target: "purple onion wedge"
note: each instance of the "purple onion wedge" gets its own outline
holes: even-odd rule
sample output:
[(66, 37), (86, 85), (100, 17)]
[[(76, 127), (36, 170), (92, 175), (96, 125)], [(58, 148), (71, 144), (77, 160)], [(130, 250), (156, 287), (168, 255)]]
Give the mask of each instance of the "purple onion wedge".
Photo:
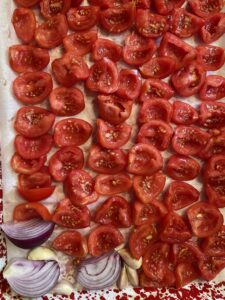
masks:
[(78, 283), (88, 290), (97, 290), (112, 287), (118, 279), (121, 271), (121, 262), (120, 255), (116, 252), (111, 252), (97, 258), (96, 257), (85, 260), (79, 266), (76, 279)]
[(45, 221), (41, 219), (31, 219), (31, 220), (20, 222), (15, 223), (13, 222), (8, 222), (1, 225), (1, 228), (9, 240), (15, 245), (21, 248), (26, 249), (31, 249), (35, 247), (39, 246), (42, 244), (49, 238), (53, 231), (54, 227), (54, 223)]

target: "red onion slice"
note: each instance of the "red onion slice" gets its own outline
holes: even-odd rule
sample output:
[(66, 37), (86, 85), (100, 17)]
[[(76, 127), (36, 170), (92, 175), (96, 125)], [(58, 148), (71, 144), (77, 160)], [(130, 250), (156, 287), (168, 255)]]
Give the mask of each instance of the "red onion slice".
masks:
[(107, 288), (112, 286), (118, 279), (120, 274), (121, 268), (121, 260), (119, 254), (116, 252), (111, 252), (109, 253), (97, 258), (91, 258), (84, 261), (80, 265), (78, 270), (76, 279), (78, 283), (88, 290), (97, 290)]
[(42, 244), (49, 238), (53, 231), (54, 227), (54, 223), (45, 221), (41, 219), (32, 219), (30, 220), (16, 223), (10, 222), (5, 223), (1, 225), (1, 228), (7, 237), (12, 243), (21, 248), (26, 249), (31, 249), (35, 247), (39, 246)]
[(3, 277), (7, 280), (12, 289), (21, 296), (34, 298), (43, 296), (51, 290), (57, 283), (60, 274), (60, 270), (59, 265), (56, 261), (32, 261), (22, 258), (17, 258), (10, 261), (5, 269), (3, 273)]

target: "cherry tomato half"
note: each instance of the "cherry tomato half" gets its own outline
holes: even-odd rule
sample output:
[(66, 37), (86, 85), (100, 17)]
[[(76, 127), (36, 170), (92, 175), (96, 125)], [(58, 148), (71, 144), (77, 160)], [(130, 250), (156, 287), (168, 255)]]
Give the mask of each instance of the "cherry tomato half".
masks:
[(225, 226), (223, 225), (219, 231), (212, 235), (203, 239), (201, 245), (202, 250), (203, 250), (205, 255), (207, 256), (220, 257), (225, 255)]
[(182, 101), (175, 101), (173, 104), (173, 109), (172, 122), (178, 125), (191, 125), (195, 123), (198, 119), (198, 114), (194, 107)]
[(41, 218), (45, 221), (50, 221), (51, 219), (51, 215), (47, 208), (43, 205), (39, 203), (23, 203), (18, 205), (14, 208), (13, 215), (13, 220), (18, 222), (23, 221), (29, 220), (35, 218)]
[(48, 19), (60, 13), (61, 14), (65, 14), (69, 9), (71, 4), (71, 0), (53, 0), (55, 1), (49, 0), (41, 0), (40, 5), (41, 14), (42, 14), (44, 18)]
[(207, 76), (205, 81), (200, 90), (199, 95), (200, 99), (204, 101), (215, 101), (221, 99), (225, 97), (225, 78), (222, 76), (214, 75), (210, 75), (208, 76)]
[(114, 42), (108, 39), (99, 38), (93, 43), (92, 50), (92, 57), (94, 61), (98, 61), (104, 58), (105, 57), (115, 62), (119, 61), (121, 59), (122, 55), (122, 47)]
[(11, 161), (11, 166), (14, 171), (15, 172), (21, 174), (29, 175), (38, 171), (43, 167), (45, 163), (47, 158), (45, 155), (40, 157), (41, 158), (34, 159), (30, 159), (32, 160), (22, 158), (18, 153), (15, 153), (12, 158)]
[(202, 66), (203, 66), (206, 71), (214, 71), (220, 69), (223, 65), (225, 61), (225, 56), (224, 49), (220, 47), (211, 45), (200, 45), (202, 46), (197, 46), (196, 51), (197, 49), (197, 59)]
[(71, 29), (76, 31), (80, 31), (89, 29), (95, 25), (98, 21), (99, 11), (99, 7), (95, 6), (78, 6), (80, 7), (72, 8), (68, 11), (67, 16), (68, 23)]
[(195, 14), (201, 17), (205, 18), (219, 12), (222, 9), (223, 5), (223, 1), (221, 0), (189, 0), (188, 2), (191, 8)]
[(119, 73), (119, 84), (118, 89), (116, 92), (116, 93), (119, 97), (126, 98), (131, 100), (135, 99), (139, 96), (141, 87), (141, 77), (139, 73), (136, 69), (121, 69)]
[(224, 127), (225, 117), (225, 103), (219, 102), (218, 102), (209, 101), (205, 102), (200, 105), (199, 124), (203, 127), (211, 129), (217, 129), (222, 128)]
[(200, 33), (201, 39), (202, 39), (204, 43), (208, 44), (213, 42), (219, 39), (225, 32), (225, 13), (216, 13), (218, 14), (213, 14), (213, 15), (206, 19), (204, 26), (201, 28)]

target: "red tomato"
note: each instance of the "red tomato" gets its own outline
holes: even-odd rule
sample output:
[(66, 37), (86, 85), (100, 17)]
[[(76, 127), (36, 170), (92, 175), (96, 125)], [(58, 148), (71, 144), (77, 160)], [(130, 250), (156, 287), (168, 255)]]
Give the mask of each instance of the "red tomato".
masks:
[(199, 62), (203, 67), (206, 71), (214, 71), (220, 69), (223, 65), (225, 61), (225, 56), (224, 49), (220, 47), (211, 45), (201, 45), (203, 46), (199, 46), (196, 48), (197, 52), (197, 58)]
[(153, 280), (146, 276), (144, 272), (142, 271), (139, 276), (139, 283), (141, 287), (148, 288), (161, 288), (170, 287), (174, 287), (175, 281), (175, 277), (173, 273), (174, 272), (167, 270), (169, 271), (166, 271), (165, 275), (163, 279), (164, 280), (157, 281)]
[(27, 175), (34, 173), (40, 170), (44, 165), (46, 161), (47, 157), (44, 155), (37, 159), (33, 159), (31, 160), (22, 158), (18, 153), (15, 153), (12, 158), (11, 161), (11, 166), (14, 172)]
[(200, 261), (198, 265), (201, 275), (203, 279), (209, 281), (215, 278), (217, 274), (219, 274), (221, 271), (225, 266), (225, 261), (224, 257), (206, 257), (206, 258)]
[(152, 224), (157, 223), (167, 214), (167, 210), (163, 203), (159, 201), (155, 200), (153, 200), (149, 203), (144, 204), (138, 201), (134, 201), (133, 206), (133, 219), (134, 225), (138, 226), (146, 224)]
[(180, 8), (173, 11), (171, 23), (170, 30), (172, 33), (181, 38), (186, 38), (190, 37), (199, 31), (204, 24), (204, 19), (201, 18), (190, 13), (186, 10), (184, 8)]
[(171, 256), (172, 260), (174, 263), (176, 265), (189, 263), (191, 265), (196, 265), (196, 263), (200, 260), (204, 258), (204, 255), (196, 243), (192, 242), (192, 241), (172, 245), (172, 251)]
[(197, 268), (192, 265), (188, 263), (182, 263), (178, 265), (175, 270), (176, 283), (176, 287), (179, 288), (180, 288), (188, 284), (197, 279), (198, 279), (199, 275), (197, 271)]
[(55, 120), (55, 115), (47, 110), (39, 107), (34, 106), (30, 106), (28, 107), (24, 107), (20, 108), (17, 112), (16, 117), (14, 124), (14, 129), (20, 134), (24, 136), (29, 138), (33, 138), (38, 137), (47, 133), (52, 127)]
[(217, 257), (225, 256), (225, 225), (223, 225), (219, 231), (212, 235), (202, 240), (201, 247), (203, 251), (206, 256), (212, 256), (214, 257), (219, 256)]
[(14, 208), (13, 215), (13, 220), (18, 222), (23, 221), (29, 220), (35, 218), (41, 218), (45, 221), (50, 221), (51, 219), (51, 215), (48, 210), (45, 206), (39, 203), (23, 203), (18, 205)]
[(110, 225), (101, 225), (92, 230), (88, 238), (88, 246), (89, 254), (93, 256), (99, 256), (112, 250), (124, 242), (124, 238), (120, 231), (114, 227)]
[(205, 25), (201, 28), (200, 32), (201, 40), (202, 38), (203, 42), (208, 44), (213, 42), (219, 39), (225, 32), (225, 13), (216, 13), (218, 14), (214, 14), (207, 19), (206, 18)]
[(18, 177), (18, 187), (21, 189), (32, 189), (46, 187), (52, 186), (51, 185), (52, 182), (50, 174), (48, 172), (48, 168), (46, 166), (39, 170), (39, 171), (28, 175), (20, 174)]
[(52, 246), (54, 250), (60, 251), (70, 256), (82, 258), (86, 256), (88, 252), (87, 243), (87, 242), (86, 238), (82, 236), (79, 232), (75, 231), (65, 231), (61, 233), (53, 240)]
[(139, 96), (141, 87), (141, 77), (139, 73), (136, 69), (121, 69), (119, 73), (119, 84), (118, 89), (116, 92), (117, 95), (123, 98), (131, 99), (131, 100), (135, 99)]
[(18, 76), (14, 81), (13, 84), (13, 91), (16, 98), (24, 104), (35, 104), (41, 102), (48, 97), (53, 87), (53, 83), (50, 74), (43, 72), (29, 72)]
[(125, 62), (129, 65), (131, 65), (138, 66), (143, 64), (151, 59), (157, 48), (155, 41), (153, 39), (144, 37), (135, 33), (136, 32), (131, 32), (125, 39), (125, 45), (123, 48), (123, 58)]
[(135, 22), (136, 24), (136, 28), (139, 34), (145, 37), (152, 38), (160, 37), (163, 33), (167, 31), (168, 28), (167, 19), (163, 16), (150, 12), (150, 10), (142, 9), (138, 9), (136, 13), (136, 18)]
[(68, 11), (67, 16), (68, 23), (71, 29), (76, 31), (80, 31), (89, 29), (95, 25), (98, 21), (99, 13), (99, 7), (95, 6), (78, 6), (80, 7), (72, 8)]
[(15, 0), (16, 3), (21, 6), (26, 7), (31, 7), (38, 3), (39, 2), (41, 1), (39, 0)]
[(205, 192), (208, 198), (208, 201), (212, 204), (220, 208), (221, 208), (225, 207), (225, 187), (224, 174), (220, 174), (217, 176), (216, 177), (213, 173), (205, 185)]
[(156, 173), (151, 176), (134, 176), (133, 181), (133, 188), (136, 195), (139, 200), (143, 203), (149, 203), (156, 199), (162, 191), (165, 185), (166, 179), (165, 175), (164, 175), (161, 171)]
[(159, 55), (162, 56), (167, 56), (173, 58), (176, 63), (176, 68), (178, 68), (182, 66), (188, 59), (190, 57), (194, 54), (195, 50), (192, 46), (188, 44), (181, 39), (174, 35), (168, 32), (166, 33), (165, 33), (160, 43), (159, 51)]
[(133, 2), (132, 3), (138, 8), (143, 8), (145, 9), (150, 8), (150, 0), (139, 0), (135, 1), (135, 3), (131, 0), (100, 0), (102, 1), (96, 0), (89, 0), (89, 3), (94, 5), (93, 3), (95, 3), (95, 5), (100, 5), (103, 8), (114, 8), (123, 7), (125, 4)]
[(59, 201), (55, 210), (52, 217), (52, 221), (62, 227), (64, 227), (74, 229), (78, 229), (85, 228), (90, 226), (90, 212), (87, 206), (80, 207), (74, 206), (68, 198)]
[(66, 51), (73, 51), (75, 55), (82, 56), (92, 51), (92, 46), (96, 40), (97, 38), (97, 31), (93, 30), (87, 30), (89, 31), (85, 31), (75, 32), (66, 36), (63, 40), (63, 44)]
[(198, 155), (202, 149), (206, 146), (210, 138), (210, 134), (205, 131), (201, 130), (200, 128), (188, 126), (177, 126), (176, 130), (175, 128), (175, 133), (172, 140), (172, 145), (175, 152), (182, 155)]
[(225, 78), (221, 76), (215, 75), (211, 75), (207, 76), (205, 81), (203, 85), (200, 90), (199, 95), (200, 99), (206, 101), (215, 101), (221, 99), (225, 97)]
[(92, 57), (94, 61), (98, 61), (104, 58), (105, 57), (115, 62), (119, 61), (121, 59), (122, 55), (122, 47), (114, 42), (108, 39), (99, 38), (93, 43), (92, 52)]
[(57, 14), (38, 26), (35, 33), (35, 39), (37, 43), (40, 47), (49, 49), (54, 48), (58, 46), (62, 43), (63, 39), (67, 34), (68, 30), (68, 26), (66, 18), (63, 14)]
[(43, 49), (28, 45), (14, 45), (9, 48), (9, 61), (10, 65), (13, 70), (14, 71), (18, 73), (31, 72), (39, 71), (45, 68), (48, 64), (50, 60), (50, 59), (48, 51)]
[(78, 81), (87, 79), (89, 75), (89, 70), (88, 66), (82, 57), (78, 56), (72, 52), (66, 52), (61, 58), (55, 59), (52, 63), (52, 71), (55, 78), (58, 83), (66, 87), (71, 87)]
[(95, 183), (94, 180), (90, 175), (90, 174), (83, 170), (72, 170), (68, 175), (64, 183), (64, 191), (65, 193), (74, 205), (82, 206), (87, 205), (94, 202), (98, 199), (98, 195), (94, 188)]
[(80, 6), (80, 4), (84, 1), (82, 0), (71, 0), (71, 7), (75, 7)]
[(140, 123), (144, 123), (148, 122), (152, 120), (161, 120), (167, 123), (169, 123), (171, 120), (173, 110), (172, 109), (172, 105), (165, 99), (156, 98), (152, 98), (151, 101), (145, 101), (142, 105), (139, 114), (138, 120)]
[(199, 121), (200, 125), (206, 128), (214, 129), (219, 128), (223, 128), (225, 123), (225, 103), (219, 102), (215, 102), (211, 101), (213, 102), (206, 102), (201, 104), (200, 107)]
[(182, 101), (175, 101), (173, 104), (173, 109), (172, 122), (178, 125), (191, 125), (195, 123), (198, 119), (198, 114), (195, 108), (194, 108), (190, 105)]
[(134, 145), (129, 151), (128, 156), (128, 164), (127, 171), (131, 173), (137, 175), (152, 175), (161, 169), (162, 169), (163, 161), (161, 154), (158, 149), (151, 145), (139, 143), (139, 144)]
[(124, 170), (126, 166), (127, 161), (126, 154), (121, 150), (120, 149), (110, 150), (103, 148), (102, 148), (97, 145), (92, 145), (89, 154), (87, 163), (89, 168), (98, 173), (105, 174), (116, 174)]
[(210, 180), (220, 176), (223, 176), (225, 173), (225, 156), (223, 155), (213, 155), (207, 162), (205, 165), (204, 174), (204, 181), (206, 182), (210, 182)]
[(174, 95), (174, 91), (168, 84), (161, 80), (152, 78), (150, 78), (146, 80), (142, 86), (140, 95), (139, 100), (140, 102), (144, 102), (148, 100), (159, 98), (169, 99)]
[(98, 95), (97, 100), (99, 112), (100, 117), (106, 121), (114, 125), (118, 125), (122, 123), (129, 118), (129, 117), (131, 113), (133, 102), (132, 100), (124, 99), (113, 94), (114, 95)]
[(81, 119), (73, 118), (65, 118), (67, 119), (62, 120), (57, 123), (56, 124), (54, 130), (54, 140), (55, 144), (59, 147), (70, 146), (78, 146), (84, 144), (90, 137), (92, 133), (92, 126), (87, 122)]
[(217, 207), (204, 201), (203, 201), (196, 203), (190, 207), (187, 211), (187, 216), (191, 226), (193, 234), (198, 237), (201, 238), (207, 237), (215, 233), (220, 229), (223, 224), (223, 216), (220, 212)]
[(221, 0), (188, 0), (188, 2), (191, 8), (195, 14), (201, 17), (205, 18), (212, 15), (212, 14), (217, 13), (223, 8), (223, 1)]
[(95, 179), (95, 189), (98, 194), (111, 196), (116, 194), (128, 192), (128, 191), (132, 186), (132, 180), (128, 174), (124, 172), (120, 172), (122, 173), (114, 174), (105, 174), (97, 175)]
[(42, 14), (44, 18), (48, 19), (60, 13), (63, 14), (65, 14), (69, 9), (71, 4), (71, 0), (53, 0), (55, 1), (49, 0), (41, 0), (40, 4), (41, 14)]
[(198, 162), (192, 158), (187, 156), (179, 155), (173, 155), (169, 157), (169, 158), (166, 165), (166, 174), (175, 180), (183, 181), (182, 180), (186, 181), (191, 180), (195, 178), (199, 175), (200, 171), (200, 166)]
[(130, 28), (133, 24), (135, 16), (135, 6), (132, 2), (127, 4), (122, 6), (123, 7), (115, 8), (109, 8), (100, 12), (100, 23), (104, 30), (111, 33), (120, 33)]
[(124, 123), (116, 125), (113, 125), (98, 118), (96, 122), (97, 126), (97, 138), (100, 145), (105, 148), (110, 149), (115, 149), (119, 148), (124, 145), (128, 142), (131, 135), (131, 131), (132, 129), (131, 125)]
[(225, 154), (225, 132), (223, 132), (211, 137), (209, 141), (202, 151), (200, 152), (198, 156), (203, 160), (208, 159), (212, 156), (218, 154)]
[(146, 251), (158, 238), (157, 233), (157, 231), (154, 225), (145, 224), (134, 229), (131, 233), (129, 237), (129, 249), (131, 254), (135, 259), (139, 259)]
[(73, 116), (80, 113), (85, 107), (84, 96), (81, 90), (80, 90), (76, 88), (71, 88), (59, 87), (54, 89), (51, 93), (49, 97), (49, 101), (51, 110), (55, 115), (60, 116)]
[(185, 66), (178, 70), (172, 75), (171, 80), (174, 87), (176, 91), (180, 96), (184, 97), (188, 97), (193, 95), (196, 94), (203, 85), (206, 77), (206, 75), (205, 71), (202, 66), (198, 63), (194, 61), (187, 64)]
[(95, 222), (102, 225), (112, 225), (116, 227), (123, 228), (127, 228), (131, 226), (131, 215), (130, 206), (128, 201), (122, 197), (118, 196), (114, 196), (114, 197), (109, 198), (100, 206), (99, 206), (95, 212), (94, 219)]
[(167, 149), (169, 147), (171, 138), (173, 134), (173, 130), (171, 126), (165, 122), (161, 120), (152, 120), (147, 123), (143, 124), (138, 133), (137, 138), (137, 143), (149, 144), (155, 146), (158, 150), (162, 151)]
[(14, 29), (18, 38), (22, 40), (22, 42), (27, 43), (31, 42), (33, 40), (35, 32), (36, 26), (36, 20), (33, 11), (27, 8), (17, 8), (16, 10), (15, 8), (12, 18), (12, 23), (14, 27)]
[(82, 169), (84, 165), (84, 156), (83, 151), (79, 148), (75, 146), (67, 146), (69, 147), (64, 147), (59, 150), (52, 155), (49, 161), (49, 171), (53, 178), (57, 181), (61, 182), (65, 180), (71, 170), (78, 169)]
[(37, 138), (28, 138), (24, 137), (21, 135), (17, 135), (15, 138), (14, 144), (17, 152), (23, 159), (29, 159), (31, 160), (40, 158), (42, 156), (47, 154), (50, 150), (52, 148), (53, 142), (52, 136), (48, 134), (47, 134)]
[(174, 72), (175, 68), (175, 60), (170, 57), (162, 56), (160, 57), (155, 57), (150, 60), (141, 66), (139, 69), (143, 77), (144, 76), (146, 78), (153, 77), (151, 78), (162, 79), (168, 77), (170, 74)]
[(164, 197), (164, 200), (168, 208), (174, 210), (178, 210), (182, 208), (186, 207), (195, 202), (199, 199), (200, 194), (198, 190), (189, 184), (184, 182), (177, 181), (173, 181), (169, 186)]
[(116, 64), (114, 62), (107, 58), (103, 58), (103, 59), (95, 63), (90, 69), (90, 74), (86, 82), (86, 85), (89, 90), (102, 93), (109, 94), (114, 93), (118, 88), (118, 72)]

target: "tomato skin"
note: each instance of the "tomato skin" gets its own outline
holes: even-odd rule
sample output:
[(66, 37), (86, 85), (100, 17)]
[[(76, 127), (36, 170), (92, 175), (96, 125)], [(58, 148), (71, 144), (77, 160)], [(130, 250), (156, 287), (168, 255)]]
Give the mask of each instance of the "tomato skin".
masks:
[(134, 176), (133, 181), (133, 185), (134, 191), (138, 199), (143, 203), (150, 203), (156, 199), (162, 191), (165, 185), (166, 179), (165, 175), (160, 171), (150, 176)]
[(75, 7), (80, 6), (80, 4), (84, 1), (82, 0), (71, 0), (71, 7)]
[(176, 65), (174, 61), (171, 57), (162, 56), (160, 57), (155, 57), (151, 59), (140, 67), (139, 68), (140, 71), (143, 77), (147, 78), (151, 78), (162, 79), (167, 77), (172, 73), (173, 73), (175, 69), (175, 65)]
[(56, 146), (60, 147), (69, 146), (79, 146), (85, 143), (90, 137), (92, 133), (92, 126), (87, 122), (81, 119), (75, 118), (67, 118), (65, 119), (60, 121), (56, 123), (54, 130), (54, 141), (56, 145)]
[(156, 9), (157, 12), (162, 15), (167, 15), (173, 10), (178, 8), (182, 6), (185, 1), (186, 0), (174, 0), (170, 1), (162, 0), (154, 0), (154, 5)]
[(225, 13), (216, 13), (218, 14), (214, 14), (205, 20), (205, 25), (201, 28), (200, 33), (201, 38), (204, 43), (209, 44), (219, 39), (225, 32)]
[(143, 124), (138, 133), (137, 138), (137, 143), (142, 143), (151, 145), (155, 146), (158, 150), (162, 151), (167, 149), (169, 147), (171, 138), (173, 134), (173, 130), (171, 126), (165, 122), (160, 120), (152, 120), (147, 123)]
[(203, 279), (208, 281), (213, 280), (216, 276), (225, 266), (225, 262), (224, 257), (206, 257), (206, 258), (201, 260), (198, 265), (199, 271), (200, 269), (201, 276)]
[(83, 31), (75, 32), (66, 36), (63, 40), (63, 45), (66, 51), (73, 51), (75, 55), (82, 56), (92, 51), (92, 46), (97, 39), (97, 31), (95, 30), (86, 30), (88, 31)]
[(132, 214), (134, 222), (134, 225), (138, 226), (146, 224), (151, 224), (158, 223), (167, 213), (168, 212), (166, 208), (162, 202), (155, 200), (153, 200), (149, 203), (144, 204), (138, 201), (134, 201), (132, 208)]
[(102, 225), (111, 225), (115, 227), (122, 228), (126, 228), (130, 227), (132, 223), (130, 206), (128, 201), (122, 197), (118, 196), (114, 196), (114, 197), (109, 198), (100, 206), (99, 206), (95, 212), (94, 219), (95, 222)]
[(53, 87), (53, 83), (50, 74), (43, 72), (28, 72), (18, 76), (14, 81), (13, 84), (13, 92), (16, 98), (24, 104), (26, 105), (29, 104), (35, 104), (41, 102), (48, 97)]
[(13, 70), (14, 71), (18, 73), (31, 72), (40, 71), (45, 68), (48, 64), (50, 60), (49, 52), (44, 49), (43, 49), (28, 45), (14, 45), (9, 48), (9, 61), (10, 65)]
[(202, 149), (206, 146), (210, 138), (210, 134), (196, 127), (182, 126), (178, 126), (175, 130), (174, 135), (172, 141), (172, 146), (175, 152), (182, 155), (198, 155)]
[(14, 129), (20, 134), (24, 136), (29, 138), (33, 138), (38, 137), (47, 133), (51, 128), (52, 127), (55, 120), (55, 115), (48, 111), (48, 110), (38, 107), (34, 106), (31, 106), (27, 107), (23, 107), (18, 110), (16, 116), (14, 124)]
[(198, 190), (189, 184), (184, 182), (177, 181), (173, 181), (169, 186), (164, 197), (164, 200), (168, 208), (168, 209), (177, 210), (184, 208), (195, 202), (199, 199), (200, 194)]
[(127, 123), (122, 123), (117, 125), (113, 125), (100, 119), (96, 119), (97, 129), (97, 137), (99, 144), (103, 147), (107, 149), (117, 149), (121, 147), (126, 144), (129, 140), (131, 135), (131, 131), (132, 129), (131, 125), (125, 124)]
[(116, 93), (119, 97), (126, 98), (131, 100), (135, 99), (139, 96), (141, 87), (141, 77), (139, 73), (136, 69), (121, 69), (119, 73), (119, 80), (118, 78), (119, 84), (118, 89), (116, 92)]
[(98, 61), (106, 57), (111, 60), (115, 62), (119, 61), (121, 59), (122, 55), (122, 47), (118, 44), (108, 39), (99, 38), (93, 43), (92, 50), (92, 57), (94, 61)]
[(76, 206), (73, 205), (71, 201), (67, 198), (60, 200), (52, 216), (52, 221), (62, 227), (64, 227), (72, 229), (80, 229), (85, 228), (90, 226), (90, 221), (91, 217), (90, 216), (90, 212), (87, 206), (80, 207)]
[(213, 205), (206, 202), (200, 202), (196, 203), (190, 207), (187, 211), (187, 216), (191, 226), (193, 234), (198, 237), (202, 238), (207, 237), (213, 234), (219, 230), (223, 224), (223, 216), (218, 209)]
[(196, 47), (197, 53), (197, 59), (198, 61), (203, 67), (206, 71), (214, 71), (220, 69), (223, 65), (225, 61), (225, 56), (224, 49), (220, 47), (211, 45), (202, 45)]
[(71, 170), (76, 169), (82, 169), (84, 165), (84, 156), (83, 151), (79, 148), (75, 146), (67, 146), (69, 147), (64, 147), (59, 150), (52, 155), (49, 161), (49, 171), (52, 176), (55, 180), (59, 182), (63, 182), (66, 178)]
[(71, 0), (66, 0), (60, 1), (60, 0), (53, 2), (50, 0), (41, 0), (40, 5), (40, 7), (41, 13), (44, 18), (48, 19), (60, 13), (61, 14), (65, 14), (69, 9), (71, 4)]
[(97, 100), (99, 112), (100, 117), (105, 121), (114, 125), (118, 125), (122, 123), (129, 118), (129, 117), (131, 113), (133, 102), (132, 100), (126, 99), (119, 97), (114, 94), (110, 95), (98, 95)]
[(182, 101), (175, 101), (173, 104), (173, 109), (172, 122), (178, 125), (191, 125), (197, 122), (198, 118), (198, 114), (195, 108), (194, 108), (190, 105)]
[(145, 101), (157, 98), (164, 99), (169, 99), (174, 95), (174, 91), (168, 84), (161, 80), (152, 78), (150, 78), (146, 80), (142, 86), (141, 91), (139, 98), (140, 103), (141, 102), (145, 102)]
[(205, 102), (200, 105), (199, 122), (200, 125), (205, 128), (214, 129), (219, 129), (224, 127), (225, 113), (225, 104), (221, 102), (218, 102), (208, 101), (206, 102)]
[(146, 251), (158, 238), (158, 236), (157, 231), (154, 225), (151, 225), (147, 224), (134, 228), (129, 237), (129, 249), (131, 254), (135, 259), (139, 259)]
[(128, 157), (128, 164), (127, 168), (128, 172), (137, 175), (152, 175), (161, 169), (162, 169), (163, 160), (160, 152), (154, 146), (140, 143), (135, 145), (129, 150)]
[(57, 14), (38, 26), (35, 33), (35, 39), (38, 45), (43, 48), (50, 49), (54, 48), (58, 46), (62, 43), (63, 39), (67, 34), (68, 30), (68, 26), (66, 18), (63, 14)]
[(88, 89), (92, 91), (106, 94), (110, 94), (115, 92), (118, 88), (118, 72), (116, 64), (114, 62), (107, 58), (103, 58), (103, 59), (95, 63), (90, 69), (90, 74), (87, 80), (86, 81), (86, 85)]
[(71, 29), (76, 31), (80, 31), (89, 29), (95, 25), (98, 21), (99, 13), (99, 7), (95, 6), (78, 6), (80, 7), (72, 8), (68, 11), (67, 16), (68, 23)]
[(88, 167), (94, 171), (101, 174), (116, 174), (124, 170), (125, 169), (127, 160), (126, 155), (123, 151), (119, 149), (111, 150), (99, 147), (98, 145), (92, 145), (89, 154), (87, 162)]
[(199, 277), (199, 275), (196, 269), (193, 265), (191, 265), (188, 263), (182, 263), (177, 266), (175, 271), (176, 281), (176, 288), (180, 288), (190, 283)]
[(223, 5), (223, 1), (221, 0), (209, 1), (193, 0), (189, 0), (188, 3), (195, 14), (201, 17), (206, 18), (214, 14), (215, 13), (217, 13), (222, 9)]
[(46, 155), (50, 150), (52, 148), (53, 142), (52, 136), (48, 134), (47, 134), (37, 138), (29, 138), (24, 137), (21, 135), (17, 135), (15, 138), (14, 143), (16, 150), (20, 156), (24, 159), (37, 159), (44, 155)]
[(176, 154), (169, 157), (169, 158), (166, 165), (166, 173), (167, 175), (175, 180), (184, 181), (192, 180), (198, 176), (200, 172), (200, 165), (197, 161), (190, 157), (189, 156), (179, 155)]
[(55, 186), (50, 186), (52, 187), (47, 187), (31, 189), (22, 189), (18, 187), (17, 190), (20, 195), (27, 201), (33, 203), (31, 202), (36, 202), (41, 201), (45, 199), (46, 199), (51, 196), (55, 189)]
[(18, 205), (14, 208), (13, 215), (13, 220), (16, 221), (24, 221), (29, 220), (35, 218), (41, 218), (45, 221), (50, 221), (51, 219), (51, 215), (47, 208), (43, 205), (39, 203), (23, 203)]
[(16, 5), (19, 5), (23, 7), (31, 7), (35, 5), (41, 1), (39, 0), (16, 0), (14, 1), (18, 4)]
[(225, 226), (223, 225), (219, 231), (212, 235), (203, 239), (201, 243), (201, 247), (203, 251), (206, 256), (217, 257), (217, 256), (220, 257), (225, 255), (225, 249), (224, 245), (225, 239)]
[(88, 238), (88, 246), (89, 254), (93, 256), (101, 256), (101, 255), (110, 251), (124, 242), (124, 238), (120, 231), (114, 227), (110, 225), (101, 225), (92, 230)]
[(18, 153), (16, 153), (12, 156), (11, 161), (11, 166), (14, 172), (27, 175), (34, 173), (40, 170), (44, 165), (46, 161), (47, 157), (44, 155), (37, 159), (30, 160), (22, 158)]
[(152, 120), (161, 120), (167, 123), (171, 121), (173, 111), (172, 106), (166, 99), (154, 98), (152, 98), (151, 101), (146, 101), (143, 103), (139, 112), (138, 120), (140, 124), (148, 122)]
[(200, 99), (204, 101), (215, 101), (221, 99), (225, 97), (225, 78), (221, 76), (215, 75), (210, 75), (208, 76), (207, 76), (205, 81), (200, 90), (199, 95)]

